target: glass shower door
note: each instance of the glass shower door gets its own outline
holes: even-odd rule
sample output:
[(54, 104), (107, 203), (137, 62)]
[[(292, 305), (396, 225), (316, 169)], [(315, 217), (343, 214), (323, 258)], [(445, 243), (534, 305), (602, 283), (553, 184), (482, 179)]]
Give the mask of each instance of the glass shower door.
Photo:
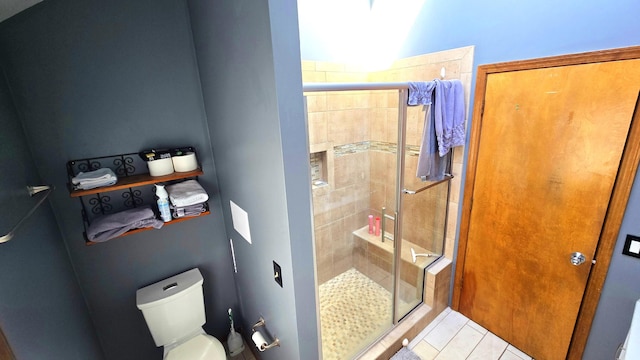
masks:
[[(448, 207), (449, 190), (451, 175), (447, 173), (442, 181), (423, 181), (416, 176), (422, 133), (428, 108), (422, 107), (403, 108), (399, 109), (398, 141), (403, 151), (398, 153), (397, 183), (401, 185), (397, 189), (397, 217), (398, 227), (396, 231), (395, 253), (394, 320), (399, 321), (424, 301), (426, 268), (443, 255)], [(400, 102), (407, 94), (400, 90)], [(451, 159), (449, 154), (445, 160), (450, 164)]]
[[(415, 131), (424, 120), (424, 115), (412, 110), (418, 117), (409, 119), (412, 131), (407, 135), (407, 89), (399, 90), (392, 85), (382, 90), (362, 84), (317, 84), (305, 93), (309, 134), (315, 251), (319, 301), (320, 328), (323, 359), (348, 359), (354, 357), (386, 333), (423, 300), (425, 267), (437, 256), (424, 256), (427, 252), (442, 255), (442, 242), (436, 245), (444, 226), (438, 228), (446, 210), (446, 200), (442, 202), (442, 195), (434, 195), (434, 190), (445, 195), (448, 184), (439, 184), (432, 189), (412, 195), (403, 194), (403, 188), (416, 189), (427, 185), (418, 181), (414, 184), (417, 147)], [(438, 219), (425, 219), (437, 213)], [(412, 247), (417, 258), (413, 262)]]
[(395, 309), (397, 318), (401, 319), (417, 306), (423, 302), (424, 287), (426, 283), (425, 279), (427, 267), (437, 260), (442, 255), (446, 229), (447, 207), (450, 181), (446, 180), (441, 182), (415, 184), (420, 187), (404, 187), (409, 191), (404, 192), (402, 205), (403, 211), (402, 224), (401, 265), (399, 269), (398, 302)]

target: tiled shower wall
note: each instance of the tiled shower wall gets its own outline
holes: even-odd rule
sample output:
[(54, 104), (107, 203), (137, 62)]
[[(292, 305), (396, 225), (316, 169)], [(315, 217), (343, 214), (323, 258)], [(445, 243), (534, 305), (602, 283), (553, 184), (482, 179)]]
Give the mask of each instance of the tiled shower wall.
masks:
[[(384, 205), (390, 211), (394, 210), (396, 154), (392, 150), (397, 141), (398, 91), (359, 91), (355, 92), (320, 92), (306, 93), (307, 99), (310, 144), (333, 148), (333, 176), (327, 185), (313, 188), (314, 220), (319, 285), (354, 266), (352, 230), (365, 226), (369, 214), (380, 215), (380, 210)], [(445, 79), (460, 79), (465, 89), (465, 99), (468, 106), (473, 60), (473, 46), (397, 60), (387, 71), (367, 72), (351, 65), (302, 60), (303, 82), (376, 82), (429, 81), (440, 77), (441, 67), (446, 69)], [(442, 198), (429, 191), (405, 198), (403, 238), (436, 252), (442, 236), (442, 229), (446, 228), (445, 257), (452, 259), (459, 199), (463, 152), (462, 146), (453, 151), (453, 173), (455, 177), (451, 184), (448, 223), (444, 226), (444, 205), (436, 203)], [(413, 154), (419, 146), (425, 115), (422, 107), (408, 107), (407, 144)], [(414, 177), (418, 156), (408, 156), (406, 161), (405, 180), (407, 189), (416, 189), (425, 185)], [(393, 228), (393, 222), (387, 221), (388, 230)]]

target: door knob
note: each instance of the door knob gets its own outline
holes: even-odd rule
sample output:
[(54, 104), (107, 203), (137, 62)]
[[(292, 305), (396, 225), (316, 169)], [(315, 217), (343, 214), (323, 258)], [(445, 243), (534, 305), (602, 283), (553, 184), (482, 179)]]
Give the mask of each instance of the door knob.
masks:
[(575, 252), (571, 254), (570, 260), (571, 264), (575, 266), (579, 266), (580, 265), (586, 261), (586, 259), (585, 255), (579, 252)]

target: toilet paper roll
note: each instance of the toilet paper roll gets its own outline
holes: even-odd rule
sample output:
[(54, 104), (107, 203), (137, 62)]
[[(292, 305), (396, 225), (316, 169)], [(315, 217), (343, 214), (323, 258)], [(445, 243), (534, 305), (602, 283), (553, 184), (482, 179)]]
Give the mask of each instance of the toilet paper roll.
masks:
[(176, 172), (186, 172), (195, 170), (198, 166), (196, 156), (194, 152), (188, 152), (183, 155), (177, 156), (172, 157), (173, 166)]
[(255, 331), (252, 336), (252, 339), (255, 345), (260, 352), (265, 351), (265, 348), (268, 344), (264, 337), (259, 331)]
[(169, 156), (169, 158), (164, 158), (151, 161), (147, 162), (148, 169), (151, 176), (162, 176), (170, 174), (174, 172), (174, 169), (172, 160)]

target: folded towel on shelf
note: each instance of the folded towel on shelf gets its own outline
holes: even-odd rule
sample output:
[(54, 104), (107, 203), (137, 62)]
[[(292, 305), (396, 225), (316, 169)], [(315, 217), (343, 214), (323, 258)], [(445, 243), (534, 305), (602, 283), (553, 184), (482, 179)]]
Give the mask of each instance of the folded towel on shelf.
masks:
[(102, 168), (97, 170), (88, 172), (80, 172), (76, 176), (72, 178), (72, 182), (76, 188), (86, 190), (104, 186), (114, 185), (117, 181), (117, 177), (113, 171), (109, 168)]
[(207, 209), (204, 203), (199, 203), (201, 204), (196, 204), (188, 206), (181, 207), (177, 207), (173, 205), (170, 206), (173, 218), (189, 217), (193, 217), (198, 216), (202, 213), (206, 211)]
[(183, 207), (203, 203), (207, 201), (209, 197), (205, 190), (202, 187), (196, 180), (187, 180), (183, 182), (166, 186), (170, 201), (176, 207)]
[(161, 228), (164, 223), (156, 218), (154, 213), (150, 206), (145, 206), (119, 212), (117, 213), (105, 215), (96, 219), (91, 223), (86, 232), (89, 240), (96, 242), (102, 242), (119, 236), (132, 229), (140, 228), (153, 227), (157, 229)]

